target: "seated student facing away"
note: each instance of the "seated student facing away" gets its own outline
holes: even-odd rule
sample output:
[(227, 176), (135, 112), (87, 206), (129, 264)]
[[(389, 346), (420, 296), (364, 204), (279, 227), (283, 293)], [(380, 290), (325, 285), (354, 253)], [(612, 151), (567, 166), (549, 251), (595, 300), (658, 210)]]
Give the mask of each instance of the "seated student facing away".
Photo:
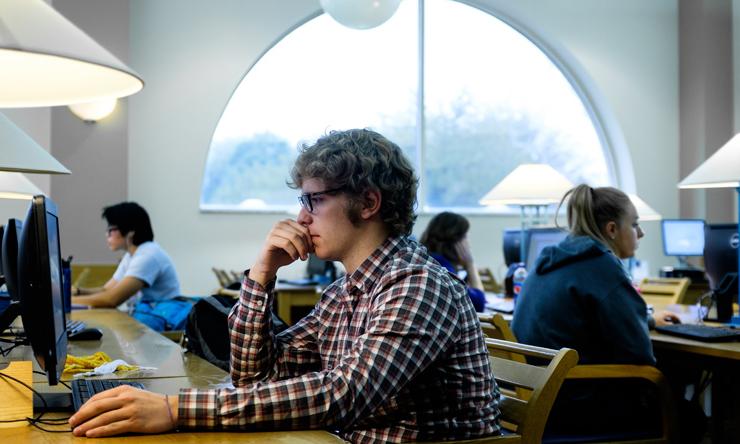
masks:
[(180, 285), (173, 263), (165, 251), (153, 240), (154, 236), (148, 215), (144, 208), (133, 202), (123, 202), (103, 209), (102, 217), (107, 220), (107, 244), (112, 251), (125, 251), (124, 255), (112, 278), (101, 288), (72, 288), (72, 303), (93, 307), (112, 308), (118, 306), (140, 292), (141, 296), (138, 301), (134, 301), (133, 310), (134, 317), (156, 329), (161, 330), (159, 321), (155, 315), (148, 315), (152, 306), (160, 302), (172, 299), (180, 294)]
[[(165, 396), (127, 387), (113, 389), (91, 398), (70, 420), (75, 435), (95, 437), (131, 432), (158, 433), (177, 427), (235, 431), (310, 429), (328, 429), (353, 442), (388, 442), (465, 439), (500, 433), (499, 391), (492, 374), (479, 322), (463, 283), (440, 266), (417, 243), (407, 238), (413, 226), (417, 183), (412, 168), (398, 146), (371, 130), (352, 130), (327, 134), (311, 146), (304, 146), (291, 172), (293, 186), (302, 190), (298, 220), (287, 219), (274, 224), (253, 267), (245, 272), (240, 298), (229, 316), (231, 340), (231, 375), (235, 388), (206, 390), (184, 389), (167, 401)], [(341, 261), (348, 273), (327, 287), (313, 311), (293, 326), (275, 336), (272, 332), (270, 311), (277, 272), (283, 266), (308, 258), (310, 252), (322, 259)]]
[(467, 292), (477, 312), (484, 312), (486, 299), (479, 273), (474, 263), (467, 235), (470, 226), (469, 222), (464, 216), (450, 212), (442, 212), (432, 218), (420, 238), (420, 243), (424, 245), (430, 253), (432, 257), (450, 272), (456, 274), (461, 268), (466, 272)]
[[(544, 248), (523, 286), (517, 302), (512, 328), (518, 340), (523, 343), (557, 349), (563, 347), (575, 348), (579, 354), (579, 364), (655, 364), (648, 328), (647, 305), (636, 291), (620, 260), (633, 256), (643, 232), (638, 223), (638, 215), (628, 196), (614, 187), (593, 188), (580, 184), (565, 195), (561, 204), (568, 198), (567, 217), (570, 235), (558, 245)], [(597, 433), (649, 428), (659, 423), (654, 409), (648, 409), (640, 386), (615, 384), (612, 380), (607, 384), (565, 382), (548, 420), (546, 433)], [(679, 321), (675, 315), (665, 312), (655, 316), (658, 322)]]

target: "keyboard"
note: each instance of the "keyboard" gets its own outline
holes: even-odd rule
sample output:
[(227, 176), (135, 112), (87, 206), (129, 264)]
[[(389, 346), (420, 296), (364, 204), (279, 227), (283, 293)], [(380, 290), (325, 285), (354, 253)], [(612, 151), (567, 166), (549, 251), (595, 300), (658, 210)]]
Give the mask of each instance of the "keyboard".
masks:
[(78, 411), (81, 406), (90, 398), (97, 393), (123, 385), (129, 385), (133, 387), (143, 389), (144, 387), (141, 383), (133, 381), (123, 380), (89, 379), (75, 379), (71, 381), (72, 396), (74, 411)]
[(73, 335), (77, 333), (86, 328), (87, 328), (86, 324), (81, 321), (68, 319), (66, 323), (67, 335), (68, 337)]
[(657, 326), (656, 331), (670, 335), (678, 336), (705, 342), (723, 342), (736, 341), (740, 340), (740, 328), (703, 325), (704, 324), (670, 324), (672, 325)]

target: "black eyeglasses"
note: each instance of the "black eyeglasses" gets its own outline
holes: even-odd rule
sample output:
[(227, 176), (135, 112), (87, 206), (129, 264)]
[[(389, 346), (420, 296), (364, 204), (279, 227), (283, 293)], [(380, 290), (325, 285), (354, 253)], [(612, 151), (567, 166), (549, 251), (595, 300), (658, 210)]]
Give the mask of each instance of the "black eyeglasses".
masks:
[(110, 236), (113, 231), (117, 231), (120, 229), (116, 226), (109, 226), (106, 230), (107, 235)]
[(298, 198), (300, 205), (304, 208), (310, 213), (313, 214), (314, 210), (313, 203), (314, 198), (322, 195), (339, 192), (343, 190), (343, 187), (326, 190), (320, 192), (308, 193), (301, 194)]

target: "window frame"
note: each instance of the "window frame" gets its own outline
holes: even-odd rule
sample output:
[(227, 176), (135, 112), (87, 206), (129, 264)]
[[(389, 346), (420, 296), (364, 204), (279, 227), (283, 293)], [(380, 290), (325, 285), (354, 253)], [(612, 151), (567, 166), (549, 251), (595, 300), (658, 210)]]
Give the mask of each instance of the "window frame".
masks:
[[(616, 118), (595, 83), (573, 55), (555, 40), (516, 20), (501, 9), (473, 0), (451, 0), (474, 8), (499, 20), (520, 34), (540, 50), (565, 78), (582, 104), (600, 142), (610, 184), (628, 192), (634, 192), (636, 187), (630, 152)], [(419, 181), (417, 211), (419, 215), (431, 215), (441, 211), (453, 211), (467, 215), (488, 215), (517, 216), (521, 211), (513, 206), (465, 207), (434, 207), (426, 205), (426, 186), (424, 162), (425, 146), (425, 129), (424, 94), (425, 90), (424, 65), (425, 0), (418, 0), (417, 56), (419, 60), (417, 74), (416, 151), (415, 168)], [(232, 205), (202, 203), (202, 185), (199, 197), (199, 211), (203, 213), (226, 214), (254, 214), (297, 215), (299, 208), (296, 193), (296, 206), (270, 205), (266, 208), (242, 208)], [(319, 9), (287, 29), (261, 51), (236, 84), (235, 92), (252, 70), (270, 50), (287, 36), (310, 21), (325, 13)], [(202, 183), (204, 183), (208, 163), (205, 157)], [(547, 213), (554, 213), (556, 206), (548, 206)], [(228, 109), (226, 102), (221, 115)], [(207, 152), (211, 149), (212, 137)]]

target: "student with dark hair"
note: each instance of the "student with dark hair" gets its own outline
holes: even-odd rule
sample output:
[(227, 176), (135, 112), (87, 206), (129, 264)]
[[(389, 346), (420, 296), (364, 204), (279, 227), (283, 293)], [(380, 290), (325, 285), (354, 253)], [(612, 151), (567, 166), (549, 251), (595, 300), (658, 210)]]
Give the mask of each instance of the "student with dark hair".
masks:
[[(628, 196), (620, 190), (611, 187), (593, 188), (587, 185), (579, 185), (565, 194), (560, 206), (567, 200), (567, 218), (570, 235), (557, 246), (546, 247), (541, 253), (523, 286), (517, 302), (512, 328), (518, 340), (523, 343), (556, 349), (568, 347), (579, 351), (579, 364), (621, 364), (652, 365), (656, 363), (648, 330), (650, 319), (645, 302), (635, 289), (620, 260), (632, 257), (644, 234), (638, 222), (638, 215)], [(548, 420), (547, 434), (580, 434), (648, 430), (660, 423), (641, 386), (633, 384), (578, 382), (565, 381)], [(660, 323), (679, 322), (677, 315), (662, 311), (654, 320)]]
[(142, 315), (151, 311), (152, 306), (159, 302), (172, 299), (180, 294), (179, 282), (173, 263), (165, 251), (153, 240), (154, 236), (149, 217), (145, 209), (133, 202), (123, 202), (103, 209), (102, 217), (107, 221), (107, 244), (112, 251), (125, 251), (124, 255), (112, 278), (101, 288), (73, 288), (72, 303), (94, 307), (117, 307), (138, 293), (141, 293), (133, 308), (133, 316), (158, 330), (162, 330), (161, 323), (151, 318), (155, 315)]
[[(422, 440), (462, 440), (500, 433), (499, 396), (478, 318), (462, 283), (433, 260), (423, 247), (408, 238), (413, 225), (417, 182), (410, 164), (398, 146), (374, 131), (359, 129), (331, 133), (310, 146), (304, 146), (292, 170), (292, 185), (301, 190), (299, 218), (282, 220), (273, 226), (253, 266), (245, 272), (239, 300), (229, 316), (231, 340), (231, 376), (235, 387), (209, 390), (181, 389), (178, 396), (168, 397), (126, 387), (109, 390), (89, 400), (70, 420), (75, 435), (95, 437), (132, 432), (156, 433), (178, 428), (252, 431), (257, 430), (330, 429), (351, 442), (400, 442)], [(273, 334), (270, 312), (278, 269), (299, 260), (306, 260), (311, 252), (321, 259), (341, 261), (348, 273), (327, 287), (313, 311), (282, 333)]]
[(420, 241), (427, 249), (432, 257), (436, 260), (451, 273), (457, 275), (459, 270), (464, 270), (468, 294), (477, 312), (483, 312), (485, 307), (485, 296), (480, 276), (474, 263), (467, 235), (470, 226), (469, 222), (464, 216), (450, 212), (442, 212), (432, 218), (421, 236)]

